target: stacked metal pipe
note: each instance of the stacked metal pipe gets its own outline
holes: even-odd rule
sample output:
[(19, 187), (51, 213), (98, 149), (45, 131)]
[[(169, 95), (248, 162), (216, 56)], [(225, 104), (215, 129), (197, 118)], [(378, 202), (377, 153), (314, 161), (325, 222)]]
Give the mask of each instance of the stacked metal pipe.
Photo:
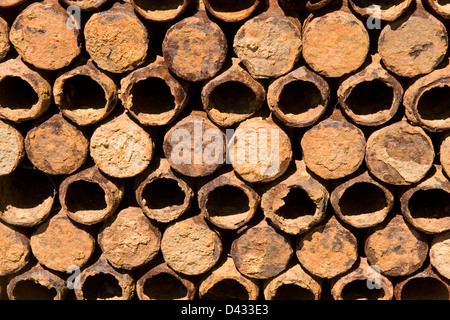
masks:
[(438, 0), (318, 0), (206, 0), (124, 1), (102, 0), (0, 0), (0, 299), (144, 299), (284, 299), (450, 299), (450, 117), (448, 95), (450, 84), (447, 21), (450, 17), (450, 6)]

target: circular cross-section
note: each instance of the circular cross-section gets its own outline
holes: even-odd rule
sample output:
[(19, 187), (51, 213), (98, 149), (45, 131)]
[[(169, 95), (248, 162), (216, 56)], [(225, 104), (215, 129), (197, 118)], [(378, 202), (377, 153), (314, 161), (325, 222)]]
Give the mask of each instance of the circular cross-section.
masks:
[(131, 0), (130, 2), (133, 6), (136, 12), (143, 17), (148, 20), (159, 22), (167, 22), (175, 19), (181, 15), (188, 7), (191, 1), (192, 0), (154, 0), (150, 1), (146, 0)]
[(210, 13), (215, 17), (221, 20), (228, 22), (234, 22), (241, 21), (249, 17), (255, 10), (258, 6), (261, 0), (204, 0), (205, 6), (209, 13)]
[(443, 276), (448, 279), (450, 279), (450, 231), (449, 231), (434, 235), (430, 249), (430, 262), (437, 271)]
[(14, 171), (23, 159), (25, 155), (24, 139), (21, 133), (16, 129), (12, 126), (5, 122), (0, 119), (0, 175), (5, 175), (9, 174)]
[(393, 21), (400, 17), (404, 12), (408, 9), (412, 2), (412, 0), (349, 0), (352, 7), (356, 12), (364, 17), (374, 17), (381, 20), (388, 21)]
[(29, 240), (23, 233), (11, 226), (0, 221), (0, 276), (4, 276), (15, 273), (25, 267), (29, 260), (30, 256), (30, 249)]

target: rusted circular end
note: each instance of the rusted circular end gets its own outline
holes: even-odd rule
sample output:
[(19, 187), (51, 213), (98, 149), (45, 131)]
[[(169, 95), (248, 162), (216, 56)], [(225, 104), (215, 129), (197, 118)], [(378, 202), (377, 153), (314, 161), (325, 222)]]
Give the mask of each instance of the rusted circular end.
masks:
[(450, 230), (450, 217), (448, 213), (450, 202), (450, 183), (447, 178), (443, 175), (441, 166), (434, 166), (425, 180), (418, 184), (412, 186), (403, 191), (400, 198), (402, 212), (408, 222), (415, 228), (425, 233), (434, 234)]
[(295, 161), (295, 168), (287, 172), (280, 181), (276, 181), (274, 186), (263, 194), (261, 204), (264, 214), (276, 227), (285, 232), (291, 234), (297, 234), (305, 232), (313, 226), (323, 220), (326, 210), (329, 197), (329, 194), (325, 186), (310, 175), (307, 171), (304, 161)]
[(407, 224), (402, 215), (397, 214), (384, 223), (380, 224), (371, 230), (365, 242), (365, 253), (370, 264), (377, 266), (384, 275), (391, 276), (403, 276), (411, 274), (419, 269), (423, 264), (428, 254), (428, 246), (426, 237)]
[(401, 121), (382, 128), (371, 134), (367, 141), (366, 156), (366, 163), (371, 173), (377, 178), (386, 183), (397, 185), (408, 185), (420, 181), (426, 174), (432, 166), (435, 155), (431, 139), (427, 135), (424, 130), (419, 127), (412, 126), (405, 121)]
[(7, 289), (8, 293), (8, 298), (11, 300), (62, 300), (66, 297), (67, 289), (66, 281), (59, 276), (42, 267), (40, 264), (37, 264), (29, 270), (16, 276), (9, 281)]
[(77, 26), (78, 24), (74, 17), (67, 12), (58, 2), (51, 1), (33, 3), (23, 10), (17, 17), (11, 27), (10, 36), (10, 40), (21, 57), (27, 62), (40, 69), (51, 70), (56, 70), (68, 66), (81, 51), (80, 37), (79, 30), (75, 27), (71, 29), (70, 25)]
[(149, 37), (147, 29), (134, 13), (129, 3), (122, 4), (117, 3), (111, 9), (96, 13), (90, 17), (84, 28), (84, 33), (86, 49), (90, 56), (99, 68), (114, 73), (121, 73), (133, 70), (144, 62), (146, 57), (149, 44)]
[(203, 88), (202, 93), (202, 100), (203, 106), (211, 119), (218, 125), (222, 127), (229, 127), (250, 117), (261, 108), (265, 100), (265, 89), (260, 83), (254, 80), (250, 74), (249, 74), (238, 65), (238, 61), (233, 63), (235, 64), (226, 71), (206, 84)]
[(122, 210), (107, 220), (102, 226), (98, 235), (98, 242), (105, 258), (116, 268), (131, 270), (141, 267), (150, 261), (158, 254), (160, 247), (161, 234), (156, 225), (147, 218), (139, 207), (129, 207)]
[(199, 12), (199, 14), (185, 19), (173, 25), (167, 32), (162, 44), (163, 55), (171, 71), (181, 78), (194, 82), (209, 79), (216, 75), (222, 67), (225, 61), (227, 53), (227, 41), (225, 35), (218, 25), (210, 21), (204, 13)]
[[(6, 21), (1, 17), (0, 18), (0, 61), (4, 58), (5, 58), (10, 49), (9, 34), (9, 27)], [(2, 6), (2, 2), (0, 0), (0, 7)]]
[(130, 300), (133, 298), (135, 289), (135, 282), (132, 276), (127, 271), (114, 269), (108, 262), (105, 257), (101, 256), (95, 263), (82, 271), (79, 277), (80, 286), (75, 288), (75, 292), (77, 300)]
[(134, 71), (121, 80), (121, 92), (120, 97), (124, 106), (130, 113), (134, 117), (142, 124), (148, 126), (158, 126), (165, 125), (173, 121), (186, 106), (188, 99), (187, 91), (170, 73), (163, 59), (159, 56), (155, 62), (147, 66)]
[(309, 126), (316, 122), (324, 113), (329, 102), (330, 96), (330, 90), (328, 84), (324, 79), (305, 67), (301, 67), (276, 80), (269, 86), (267, 97), (268, 106), (275, 116), (288, 126), (293, 127), (304, 127)]
[(430, 249), (430, 262), (432, 265), (439, 273), (441, 275), (450, 280), (450, 230), (436, 235), (433, 237)]
[(321, 122), (306, 132), (301, 139), (301, 145), (306, 166), (317, 175), (325, 179), (336, 179), (345, 177), (355, 172), (360, 166), (364, 160), (366, 144), (365, 138), (363, 132), (357, 127), (346, 120), (337, 108), (331, 117)]
[(37, 169), (49, 174), (55, 175), (70, 174), (80, 168), (87, 158), (89, 149), (89, 142), (84, 133), (63, 118), (62, 114), (56, 114), (47, 120), (34, 126), (27, 134), (25, 140), (25, 148), (28, 158)]
[(208, 11), (211, 14), (215, 17), (226, 22), (235, 22), (244, 20), (250, 16), (255, 11), (259, 4), (261, 0), (240, 0), (236, 1), (224, 0), (204, 0), (205, 7)]
[(238, 233), (231, 246), (231, 255), (234, 261), (235, 265), (239, 272), (245, 276), (256, 279), (267, 279), (278, 275), (286, 269), (293, 253), (289, 238), (278, 232), (264, 220), (251, 228), (245, 228)]
[(95, 239), (84, 229), (79, 225), (74, 224), (64, 213), (59, 213), (37, 227), (32, 234), (30, 241), (31, 248), (34, 256), (38, 259), (39, 263), (53, 270), (57, 271), (66, 272), (72, 266), (76, 266), (81, 267), (85, 265), (93, 253), (95, 248)]
[[(408, 15), (388, 24), (381, 32), (378, 42), (378, 51), (385, 66), (391, 71), (400, 76), (410, 78), (431, 72), (444, 59), (448, 46), (448, 36), (444, 25), (437, 19), (422, 9), (417, 9), (413, 15)], [(420, 34), (416, 30), (421, 30)]]
[(450, 300), (450, 286), (447, 280), (435, 273), (430, 264), (426, 269), (407, 278), (396, 284), (394, 291), (394, 295), (396, 300)]
[(300, 264), (295, 264), (279, 275), (264, 282), (264, 298), (267, 300), (319, 300), (322, 292), (322, 283), (321, 279), (314, 276), (312, 276), (303, 269)]
[(270, 182), (281, 176), (288, 168), (293, 156), (290, 138), (271, 118), (261, 117), (254, 117), (240, 123), (230, 140), (228, 144), (228, 150), (231, 163), (235, 172), (242, 178), (248, 182)]
[(450, 4), (448, 1), (436, 0), (425, 0), (426, 3), (438, 14), (442, 17), (446, 19), (450, 19)]
[(228, 255), (227, 258), (222, 260), (219, 264), (202, 279), (199, 286), (199, 295), (200, 299), (209, 300), (229, 300), (233, 299), (238, 300), (257, 300), (259, 295), (259, 284), (258, 280), (248, 278), (243, 276), (235, 267), (233, 259)]
[(53, 87), (53, 95), (56, 103), (63, 114), (77, 124), (83, 126), (94, 124), (102, 120), (111, 113), (118, 101), (116, 85), (111, 78), (96, 68), (92, 63), (77, 67), (57, 77)]
[(27, 0), (0, 0), (0, 8), (9, 8), (17, 6), (25, 2)]
[(358, 254), (357, 241), (356, 237), (333, 216), (327, 222), (314, 227), (305, 234), (298, 237), (296, 251), (297, 257), (304, 268), (311, 273), (322, 278), (330, 279), (346, 272), (351, 269), (358, 258)]
[(14, 171), (18, 166), (23, 159), (25, 155), (24, 139), (21, 133), (11, 125), (4, 121), (0, 120), (0, 175), (7, 175)]
[(124, 189), (122, 185), (115, 181), (111, 180), (103, 174), (95, 166), (79, 172), (66, 178), (60, 185), (59, 192), (59, 199), (61, 206), (61, 211), (68, 215), (72, 219), (79, 223), (89, 225), (95, 224), (103, 221), (113, 214), (121, 201), (124, 193)]
[(397, 19), (408, 9), (412, 2), (412, 0), (380, 0), (376, 1), (370, 0), (349, 0), (351, 6), (356, 12), (364, 17), (374, 17), (381, 20), (388, 21), (393, 21)]
[(113, 177), (123, 178), (136, 176), (147, 168), (153, 156), (154, 143), (151, 135), (129, 118), (126, 114), (122, 115), (103, 124), (96, 129), (93, 134), (90, 141), (90, 153), (98, 168), (105, 173)]
[(167, 159), (163, 158), (156, 158), (142, 174), (136, 177), (135, 186), (136, 200), (146, 215), (150, 218), (162, 223), (167, 223), (178, 218), (189, 209), (194, 198), (193, 182), (190, 178), (182, 176), (172, 170)]
[(10, 174), (0, 177), (0, 219), (7, 223), (14, 225), (28, 227), (34, 226), (40, 224), (47, 218), (51, 211), (57, 191), (53, 183), (46, 174), (37, 170), (27, 169), (19, 167)]
[(76, 6), (80, 8), (80, 10), (85, 11), (92, 11), (98, 9), (103, 5), (107, 3), (110, 0), (61, 0), (65, 5), (70, 6)]
[(191, 177), (200, 177), (210, 175), (225, 163), (226, 149), (226, 137), (222, 130), (208, 119), (206, 112), (200, 111), (192, 111), (189, 115), (179, 121), (170, 128), (164, 137), (164, 153), (172, 168), (182, 174)]
[(394, 202), (394, 196), (390, 189), (372, 178), (366, 170), (365, 172), (358, 176), (344, 182), (335, 188), (331, 194), (331, 203), (336, 214), (341, 220), (356, 228), (363, 228), (372, 227), (381, 223), (392, 209)]
[(191, 278), (188, 277), (174, 271), (165, 263), (162, 263), (152, 268), (140, 277), (136, 283), (136, 291), (137, 295), (140, 300), (193, 300), (195, 297), (197, 289), (196, 285)]
[(163, 235), (161, 243), (161, 249), (164, 259), (171, 268), (176, 271), (188, 275), (197, 275), (202, 274), (213, 268), (218, 261), (222, 252), (222, 243), (220, 238), (214, 230), (210, 229), (204, 220), (198, 216), (195, 217), (177, 221), (167, 227)]
[(403, 97), (403, 89), (401, 84), (380, 65), (380, 57), (377, 55), (372, 57), (372, 63), (361, 71), (344, 80), (341, 84), (338, 90), (338, 100), (344, 112), (357, 124), (367, 126), (378, 126), (383, 124), (392, 119), (397, 112)]
[(229, 171), (220, 174), (215, 177), (209, 177), (200, 182), (200, 187), (197, 193), (198, 203), (202, 213), (208, 220), (216, 226), (225, 229), (235, 230), (247, 223), (254, 215), (258, 207), (260, 200), (258, 193), (254, 191), (252, 187), (237, 177), (234, 171)]
[(148, 20), (159, 22), (167, 22), (175, 19), (185, 12), (189, 5), (192, 0), (154, 0), (150, 1), (144, 0), (131, 0), (130, 2), (133, 6), (135, 11), (141, 16)]
[(270, 10), (246, 22), (238, 31), (235, 36), (233, 45), (235, 53), (242, 61), (254, 78), (275, 78), (287, 73), (291, 70), (298, 59), (300, 55), (302, 47), (301, 25), (298, 20), (292, 17), (285, 16), (282, 10)]
[(20, 231), (14, 227), (0, 221), (0, 276), (4, 276), (15, 273), (24, 268), (28, 263), (30, 256), (30, 248), (29, 239)]
[(304, 28), (303, 33), (303, 56), (307, 64), (315, 71), (322, 75), (329, 77), (340, 77), (358, 69), (364, 62), (368, 53), (370, 43), (369, 36), (362, 22), (357, 19), (349, 12), (340, 10), (310, 19)]
[(441, 143), (439, 155), (440, 157), (440, 162), (443, 170), (447, 176), (450, 176), (450, 134), (446, 134), (443, 139)]
[(11, 121), (20, 122), (35, 119), (39, 117), (46, 112), (51, 103), (51, 84), (38, 73), (32, 70), (23, 63), (21, 59), (11, 59), (0, 64), (0, 117)]
[(335, 300), (392, 300), (394, 288), (390, 279), (378, 273), (376, 267), (378, 267), (369, 265), (365, 257), (361, 257), (358, 267), (349, 273), (337, 279), (332, 280), (331, 287), (331, 291), (332, 295)]

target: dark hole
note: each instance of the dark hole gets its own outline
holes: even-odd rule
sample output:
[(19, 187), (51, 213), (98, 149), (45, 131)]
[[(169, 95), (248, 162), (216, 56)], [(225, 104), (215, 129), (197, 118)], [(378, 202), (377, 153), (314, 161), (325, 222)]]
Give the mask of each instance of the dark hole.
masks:
[(131, 110), (137, 115), (141, 114), (160, 114), (171, 111), (175, 108), (175, 104), (174, 97), (171, 92), (170, 88), (164, 80), (152, 77), (138, 82), (132, 87), (131, 94), (133, 95), (132, 102), (132, 106)]
[(362, 82), (356, 85), (351, 92), (346, 101), (348, 107), (355, 115), (368, 115), (375, 114), (378, 112), (389, 110), (391, 108), (394, 97), (393, 89), (380, 80), (374, 80)]
[(405, 1), (406, 0), (387, 0), (389, 1), (383, 0), (353, 0), (354, 4), (358, 6), (359, 7), (369, 7), (372, 5), (380, 6), (382, 10), (386, 10), (392, 7), (400, 5), (401, 3)]
[(54, 188), (51, 182), (45, 174), (36, 170), (25, 170), (18, 169), (9, 175), (4, 177), (5, 181), (2, 198), (0, 196), (0, 210), (5, 211), (8, 205), (17, 208), (27, 209), (36, 208), (54, 195)]
[(110, 274), (101, 273), (87, 277), (82, 288), (83, 294), (85, 300), (92, 300), (109, 299), (122, 296), (122, 290), (117, 279)]
[(178, 184), (176, 180), (161, 178), (153, 181), (146, 185), (143, 190), (142, 197), (146, 202), (147, 206), (152, 209), (161, 209), (172, 206), (178, 206), (183, 204), (186, 196)]
[(105, 197), (105, 193), (98, 183), (80, 180), (74, 182), (70, 184), (67, 190), (65, 200), (68, 211), (74, 213), (78, 211), (95, 210), (103, 210), (107, 208)]
[(249, 298), (248, 293), (244, 286), (235, 280), (231, 279), (224, 279), (215, 284), (202, 298), (204, 300), (248, 300)]
[(450, 195), (442, 189), (430, 189), (428, 190), (420, 190), (414, 193), (410, 199), (408, 206), (412, 217), (415, 218), (440, 219), (450, 216)]
[(442, 120), (450, 118), (450, 103), (448, 97), (450, 94), (450, 87), (446, 86), (444, 87), (439, 87), (433, 88), (425, 92), (420, 98), (417, 105), (417, 110), (420, 116), (424, 120)]
[(104, 91), (100, 84), (88, 76), (82, 75), (77, 75), (65, 80), (62, 90), (63, 90), (63, 95), (61, 103), (61, 108), (68, 110), (99, 109), (103, 109), (106, 104), (105, 92)]
[(446, 6), (446, 5), (450, 4), (450, 0), (437, 0), (438, 5), (442, 6)]
[(20, 109), (25, 110), (31, 109), (39, 100), (38, 94), (37, 94), (29, 83), (19, 77), (11, 76), (7, 76), (0, 81), (0, 107), (5, 108), (16, 110)]
[(161, 273), (152, 277), (145, 282), (143, 290), (144, 294), (151, 299), (162, 300), (171, 300), (180, 299), (186, 297), (187, 293), (187, 288), (177, 278), (170, 274), (166, 273)]
[(39, 284), (32, 280), (23, 280), (18, 282), (14, 288), (13, 295), (16, 300), (52, 300), (56, 297), (57, 293), (56, 288), (48, 288), (44, 286)]
[(296, 219), (300, 217), (310, 215), (314, 215), (316, 210), (316, 206), (309, 196), (306, 191), (300, 188), (292, 188), (287, 195), (283, 199), (285, 204), (276, 211), (277, 215), (285, 219)]
[(341, 296), (344, 300), (374, 300), (380, 299), (384, 294), (383, 289), (379, 289), (375, 288), (371, 289), (367, 286), (367, 280), (356, 280), (351, 282), (346, 285), (342, 291)]
[(136, 5), (144, 10), (149, 11), (161, 11), (172, 10), (176, 10), (183, 5), (184, 0), (150, 0), (152, 1), (146, 0), (135, 0)]
[(206, 209), (211, 217), (216, 216), (224, 216), (235, 215), (248, 212), (250, 210), (249, 205), (249, 201), (248, 197), (243, 190), (235, 186), (225, 185), (216, 188), (208, 194), (208, 199), (206, 205)]
[(284, 86), (282, 91), (280, 95), (279, 103), (278, 105), (281, 111), (285, 114), (290, 114), (299, 115), (309, 111), (316, 108), (323, 107), (325, 103), (319, 90), (316, 85), (310, 82), (306, 81), (293, 81)]
[(276, 293), (272, 300), (314, 300), (315, 298), (314, 294), (310, 291), (304, 288), (294, 284), (284, 284), (277, 288), (277, 289)]
[(401, 299), (404, 300), (449, 300), (449, 293), (447, 287), (440, 281), (436, 279), (432, 278), (415, 278), (408, 281), (404, 286), (401, 293)]
[(351, 215), (370, 214), (382, 210), (387, 206), (387, 202), (385, 194), (382, 189), (373, 184), (364, 182), (354, 184), (346, 189), (339, 200), (339, 205), (343, 215)]
[(230, 81), (223, 83), (214, 88), (210, 95), (210, 100), (211, 108), (215, 109), (222, 113), (239, 114), (251, 114), (257, 110), (258, 104), (256, 103), (256, 95), (253, 90), (252, 90), (243, 83), (235, 81)]
[(255, 4), (255, 0), (209, 0), (209, 3), (212, 9), (217, 12), (236, 12), (245, 10), (250, 8)]

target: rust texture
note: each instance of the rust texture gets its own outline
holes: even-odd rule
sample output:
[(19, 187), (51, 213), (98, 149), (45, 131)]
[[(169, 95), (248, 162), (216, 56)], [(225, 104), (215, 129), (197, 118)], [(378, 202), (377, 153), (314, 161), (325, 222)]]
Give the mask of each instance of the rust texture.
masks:
[(175, 271), (187, 275), (199, 275), (204, 273), (213, 268), (217, 263), (223, 250), (222, 241), (217, 232), (209, 227), (202, 216), (197, 215), (193, 217), (173, 222), (165, 229), (161, 242), (161, 249), (164, 259), (171, 268)]
[[(9, 32), (10, 30), (8, 25), (6, 21), (0, 16), (0, 61), (4, 59), (8, 53), (10, 49)], [(1, 7), (1, 2), (0, 5)]]
[[(421, 0), (415, 0), (416, 4), (411, 12), (388, 24), (382, 30), (378, 40), (378, 51), (385, 66), (389, 70), (400, 76), (410, 78), (423, 74), (427, 74), (437, 67), (444, 58), (448, 47), (448, 36), (444, 24), (426, 11), (423, 7)], [(416, 30), (421, 30), (420, 34)]]
[(430, 255), (430, 262), (433, 267), (437, 270), (439, 274), (446, 278), (450, 280), (450, 231), (445, 231), (447, 232), (440, 233), (433, 236), (430, 248), (429, 257)]
[(152, 267), (142, 275), (139, 278), (136, 283), (136, 293), (140, 300), (192, 300), (195, 298), (197, 290), (197, 285), (191, 277), (173, 271), (164, 261), (156, 266)]
[(419, 182), (427, 173), (431, 169), (435, 155), (432, 141), (422, 128), (410, 125), (405, 119), (401, 121), (384, 127), (372, 133), (368, 138), (365, 159), (369, 171), (378, 179), (384, 182), (395, 185), (407, 185)]
[(57, 70), (67, 66), (81, 53), (81, 45), (79, 28), (69, 28), (68, 19), (74, 26), (78, 25), (77, 21), (55, 0), (47, 0), (43, 2), (36, 2), (31, 4), (19, 14), (11, 27), (10, 36), (10, 40), (13, 45), (23, 60), (38, 68), (46, 70)]
[(35, 119), (43, 115), (47, 110), (51, 103), (51, 92), (52, 88), (48, 80), (39, 73), (26, 65), (19, 57), (15, 59), (10, 59), (0, 64), (0, 118), (18, 122), (26, 121)]
[(226, 59), (228, 46), (225, 35), (219, 26), (208, 18), (204, 7), (203, 0), (199, 0), (199, 10), (195, 15), (184, 19), (171, 26), (167, 32), (163, 41), (162, 46), (163, 55), (167, 63), (170, 70), (183, 79), (194, 82), (206, 80), (215, 76), (221, 69)]
[(366, 228), (375, 226), (382, 223), (393, 207), (395, 198), (391, 187), (381, 183), (374, 179), (367, 170), (364, 172), (344, 182), (336, 187), (331, 194), (330, 201), (337, 216), (344, 222), (356, 228)]
[(173, 0), (163, 1), (159, 0), (157, 1), (135, 0), (130, 0), (130, 2), (137, 13), (144, 18), (156, 22), (168, 22), (174, 20), (184, 13), (188, 7), (192, 0)]
[(80, 10), (85, 11), (92, 11), (98, 9), (107, 3), (111, 1), (109, 0), (61, 0), (65, 5), (70, 6), (76, 6), (80, 8)]
[(435, 12), (445, 19), (449, 19), (450, 17), (450, 8), (449, 4), (445, 1), (435, 0), (424, 0), (424, 2), (428, 4)]
[(257, 280), (246, 277), (237, 270), (233, 260), (229, 255), (226, 258), (222, 259), (214, 269), (207, 273), (201, 280), (199, 286), (199, 295), (200, 299), (209, 300), (257, 300), (259, 296), (259, 281)]
[(397, 112), (402, 101), (404, 91), (400, 82), (383, 68), (380, 56), (377, 54), (372, 56), (372, 60), (370, 64), (362, 70), (345, 79), (341, 84), (337, 92), (339, 103), (343, 111), (347, 115), (356, 123), (363, 126), (380, 126), (392, 119)]
[(268, 105), (274, 116), (276, 117), (286, 125), (290, 127), (306, 127), (312, 125), (322, 117), (325, 112), (330, 100), (330, 89), (328, 83), (324, 79), (307, 68), (303, 66), (296, 69), (272, 82), (268, 89), (267, 98)]
[(307, 170), (304, 161), (297, 160), (292, 168), (284, 175), (273, 183), (269, 189), (262, 195), (261, 207), (266, 217), (278, 228), (286, 233), (295, 235), (305, 232), (324, 219), (327, 208), (329, 197), (329, 193), (325, 186), (311, 175)]
[(440, 144), (439, 151), (439, 157), (443, 172), (445, 173), (447, 177), (450, 175), (450, 140), (449, 136), (450, 136), (447, 132), (442, 139), (441, 146)]
[(92, 59), (99, 68), (114, 73), (121, 73), (132, 70), (143, 63), (147, 55), (148, 47), (150, 42), (147, 29), (135, 14), (133, 8), (130, 3), (124, 3), (116, 2), (111, 9), (96, 13), (90, 17), (84, 28), (84, 33), (86, 49)]
[(95, 165), (70, 176), (62, 181), (59, 187), (59, 201), (61, 205), (61, 211), (76, 222), (87, 225), (95, 224), (104, 221), (112, 215), (118, 207), (124, 195), (124, 188), (121, 182), (114, 180), (103, 174)]
[[(250, 117), (256, 113), (262, 106), (266, 97), (264, 86), (256, 80), (240, 66), (240, 59), (233, 58), (232, 66), (224, 72), (207, 83), (202, 90), (202, 103), (205, 110), (213, 122), (222, 127), (229, 127)], [(233, 95), (229, 94), (233, 91)]]
[(256, 279), (267, 279), (278, 275), (286, 269), (293, 253), (289, 238), (275, 229), (265, 220), (263, 220), (255, 226), (249, 227), (243, 227), (237, 234), (231, 245), (231, 255), (234, 261), (235, 265), (239, 272), (245, 276)]
[(71, 174), (80, 168), (86, 160), (89, 150), (89, 142), (84, 133), (63, 118), (62, 114), (56, 114), (43, 122), (35, 125), (28, 132), (25, 138), (25, 148), (28, 158), (37, 169), (48, 174), (55, 175)]
[(56, 104), (64, 115), (72, 121), (81, 126), (91, 125), (102, 120), (110, 114), (115, 107), (118, 101), (118, 96), (116, 84), (110, 76), (100, 70), (94, 65), (90, 59), (88, 62), (59, 75), (53, 85), (53, 96)]
[(244, 20), (251, 16), (258, 7), (261, 1), (259, 0), (208, 0), (204, 0), (205, 7), (208, 12), (215, 17), (226, 22), (236, 22)]
[(360, 15), (367, 18), (373, 16), (376, 18), (386, 21), (393, 21), (397, 19), (411, 6), (412, 0), (377, 0), (373, 1), (369, 0), (349, 0), (351, 7)]
[(21, 133), (13, 126), (4, 120), (0, 120), (0, 175), (7, 175), (13, 172), (18, 166), (25, 157), (25, 150), (24, 139)]
[(332, 115), (307, 131), (303, 136), (301, 140), (301, 145), (303, 153), (303, 157), (307, 168), (322, 178), (327, 179), (336, 179), (345, 177), (353, 173), (360, 167), (364, 160), (366, 142), (363, 131), (344, 118), (339, 109), (336, 108)]
[(18, 6), (26, 1), (27, 0), (0, 0), (0, 8), (9, 8)]
[(277, 0), (269, 0), (269, 7), (267, 11), (245, 22), (235, 35), (233, 46), (234, 51), (253, 77), (259, 79), (278, 77), (289, 72), (300, 57), (302, 46), (302, 37), (301, 33), (302, 29), (298, 19), (286, 14), (280, 6)]
[(173, 121), (185, 107), (188, 101), (188, 93), (186, 88), (175, 78), (171, 74), (163, 58), (158, 56), (155, 62), (134, 71), (127, 76), (121, 79), (121, 84), (120, 97), (123, 105), (130, 113), (134, 117), (142, 124), (148, 126), (160, 126), (165, 125)]
[(29, 239), (24, 233), (24, 232), (10, 225), (4, 223), (0, 221), (0, 277), (18, 272), (26, 266), (30, 259), (31, 253)]

